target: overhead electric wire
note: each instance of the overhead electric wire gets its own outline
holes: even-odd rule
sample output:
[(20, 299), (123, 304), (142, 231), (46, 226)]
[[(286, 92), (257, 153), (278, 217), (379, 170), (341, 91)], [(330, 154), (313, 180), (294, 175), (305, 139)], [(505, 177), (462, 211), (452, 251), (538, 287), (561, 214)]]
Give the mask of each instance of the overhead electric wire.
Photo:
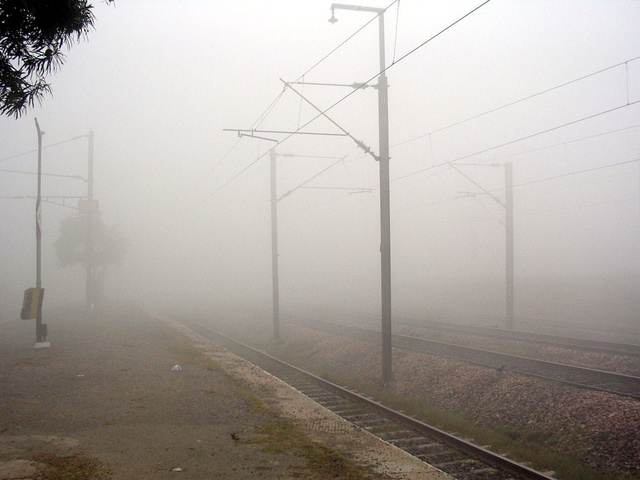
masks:
[(256, 121), (255, 120), (251, 126), (251, 128), (252, 128), (256, 127), (261, 124), (264, 120), (271, 112), (282, 97), (285, 91), (285, 89), (283, 89), (278, 95), (258, 118)]
[(640, 99), (633, 102), (622, 105), (594, 114), (575, 120), (535, 133), (497, 145), (469, 154), (457, 158), (452, 160), (445, 161), (439, 164), (435, 164), (420, 170), (394, 178), (390, 182), (401, 180), (430, 170), (436, 168), (476, 156), (500, 148), (547, 133), (587, 120), (603, 115), (640, 103)]
[(381, 70), (380, 74), (384, 72), (406, 58), (414, 53), (436, 38), (450, 29), (471, 15), (490, 2), (492, 0), (485, 0), (485, 1), (443, 29), (425, 41), (402, 56), (396, 61), (392, 63), (382, 71)]
[[(39, 175), (44, 176), (59, 177), (76, 179), (84, 181), (86, 184), (87, 180), (84, 177), (77, 175), (53, 174), (49, 173), (42, 173)], [(33, 172), (16, 170), (6, 169), (0, 169), (0, 171), (4, 172), (24, 174), (34, 175), (38, 175), (38, 172)]]
[[(56, 146), (76, 140), (87, 136), (86, 134), (78, 136), (59, 142), (47, 145), (42, 147), (44, 149), (50, 148)], [(0, 158), (0, 162), (2, 162), (24, 156), (34, 153), (36, 153), (39, 151), (36, 149), (27, 152), (25, 152), (8, 157), (1, 159)]]
[[(298, 131), (307, 126), (319, 118), (323, 116), (327, 117), (325, 112), (327, 112), (352, 95), (358, 90), (366, 87), (374, 79), (399, 62), (424, 46), (428, 43), (442, 34), (491, 1), (487, 0), (463, 16), (413, 49), (396, 61), (395, 58), (395, 44), (394, 47), (394, 55), (392, 63), (365, 82), (348, 94), (343, 97), (303, 125), (298, 127)], [(325, 59), (368, 25), (380, 15), (388, 10), (395, 2), (393, 2), (385, 8), (383, 12), (377, 14), (346, 40), (296, 80), (288, 83), (293, 83), (297, 82)], [(396, 42), (397, 40), (397, 22), (399, 15), (399, 0), (395, 0), (398, 2), (398, 10), (396, 18)], [(281, 143), (289, 139), (291, 134), (282, 140)], [(342, 131), (347, 131), (339, 127)], [(336, 124), (330, 118), (329, 120)]]
[[(606, 169), (637, 162), (640, 162), (640, 158), (637, 159), (629, 160), (611, 164), (585, 169), (578, 171), (565, 173), (531, 181), (512, 185), (514, 189), (521, 187), (553, 180), (566, 177), (577, 175), (594, 171)], [(461, 197), (455, 197), (414, 206), (402, 209), (398, 209), (397, 212), (402, 212), (439, 204), (446, 203), (460, 199)], [(492, 191), (504, 190), (504, 188), (500, 188)], [(442, 166), (447, 164), (441, 164)]]
[(458, 158), (455, 161), (461, 160), (493, 150), (524, 140), (562, 128), (609, 113), (616, 111), (620, 109), (640, 103), (640, 99), (633, 102), (622, 105), (594, 114), (572, 121), (532, 134), (519, 138), (519, 139), (503, 143), (475, 153)]
[[(377, 19), (380, 14), (380, 12), (374, 16), (361, 27), (348, 37), (336, 47), (327, 54), (306, 71), (295, 80), (298, 81), (302, 78), (308, 74), (328, 58), (341, 48), (354, 37), (375, 20)], [(384, 8), (382, 13), (386, 12), (394, 3), (399, 2), (399, 0), (395, 0), (385, 8)]]
[(635, 197), (633, 198), (628, 198), (617, 200), (612, 200), (594, 203), (578, 205), (570, 206), (548, 210), (523, 214), (524, 217), (544, 214), (551, 213), (568, 210), (573, 210), (581, 208), (587, 208), (596, 206), (607, 205), (618, 203), (625, 203), (633, 201), (639, 201), (640, 197)]
[(526, 186), (538, 183), (557, 179), (575, 175), (605, 169), (638, 162), (640, 161), (640, 158), (631, 160), (595, 167), (574, 172), (569, 172), (562, 174), (537, 180), (531, 181), (525, 183), (515, 184), (513, 188), (519, 187)]
[[(492, 0), (485, 0), (484, 2), (467, 13), (407, 53), (374, 75), (362, 84), (367, 85), (377, 77), (427, 44), (454, 26), (491, 1)], [(310, 120), (296, 130), (296, 133), (324, 115), (330, 110), (352, 95), (363, 87), (358, 87), (341, 98), (329, 107), (325, 109), (315, 117)], [(298, 77), (297, 81), (308, 73), (332, 53), (353, 37), (353, 35), (340, 45), (302, 75)], [(373, 17), (370, 21), (365, 24), (360, 30), (377, 18), (382, 12)], [(279, 142), (282, 143), (290, 138), (294, 134), (292, 133)], [(395, 1), (383, 10), (385, 11), (396, 2)]]
[[(637, 202), (640, 198), (640, 197), (633, 197), (616, 200), (612, 200), (594, 203), (570, 206), (527, 213), (520, 213), (518, 217), (522, 218), (559, 212), (563, 211), (594, 207), (598, 206), (631, 202)], [(487, 220), (498, 221), (500, 224), (505, 225), (499, 218), (492, 214), (491, 217), (483, 216), (477, 216), (467, 221), (462, 220), (452, 221), (450, 216), (448, 219), (433, 223), (432, 226), (439, 225), (462, 225), (470, 223), (475, 223), (481, 220)], [(457, 197), (430, 203), (423, 206), (427, 206), (441, 204), (463, 199), (463, 197)], [(404, 209), (396, 210), (396, 212), (402, 212), (415, 209), (420, 207), (417, 206)]]
[(505, 204), (499, 199), (493, 195), (481, 185), (454, 165), (450, 164), (451, 167), (455, 170), (461, 175), (470, 181), (471, 183), (479, 188), (486, 194), (502, 206), (505, 207)]
[[(411, 139), (392, 145), (390, 148), (396, 147), (453, 127), (509, 107), (586, 79), (640, 59), (640, 55), (624, 62), (619, 63), (578, 78), (547, 89), (482, 113), (457, 122)], [(447, 27), (439, 32), (398, 59), (398, 61), (394, 61), (386, 68), (362, 84), (367, 85), (380, 74), (419, 49), (456, 24), (491, 1), (487, 0)], [(298, 131), (307, 126), (350, 96), (357, 90), (357, 88), (343, 97), (305, 124), (297, 129)], [(360, 29), (315, 65), (296, 80), (297, 81), (309, 72), (366, 26), (378, 17), (376, 15)], [(445, 164), (439, 164), (409, 175), (390, 180), (395, 181), (411, 175), (417, 174), (429, 169), (444, 165)], [(636, 102), (629, 102), (627, 98), (627, 103), (618, 108), (635, 104)], [(484, 153), (489, 150), (473, 153), (472, 156)], [(469, 157), (462, 157), (452, 161), (458, 161)], [(533, 136), (548, 132), (549, 130), (532, 135)], [(569, 123), (553, 129), (571, 125)], [(509, 144), (504, 144), (493, 148), (499, 148)], [(586, 120), (592, 117), (586, 117), (578, 121)], [(616, 109), (613, 109), (600, 114), (608, 113)], [(286, 141), (291, 135), (282, 140), (282, 142)], [(530, 137), (525, 137), (515, 141), (526, 139)], [(394, 4), (392, 3), (385, 10), (385, 11)]]
[[(567, 82), (558, 85), (536, 93), (520, 99), (481, 113), (467, 118), (446, 126), (404, 141), (398, 143), (391, 146), (391, 148), (403, 145), (405, 144), (448, 129), (479, 118), (484, 116), (515, 105), (572, 84), (600, 74), (634, 61), (640, 59), (640, 55), (631, 59), (591, 73)], [(628, 99), (627, 100), (627, 104), (629, 104)]]
[[(264, 120), (271, 112), (275, 106), (282, 97), (286, 89), (283, 89), (279, 94), (263, 112), (258, 118), (251, 126), (251, 129), (253, 129), (261, 124)], [(238, 140), (223, 156), (212, 168), (207, 174), (207, 176), (211, 174), (220, 164), (237, 146), (241, 142), (242, 138), (240, 137)]]
[(393, 55), (392, 64), (395, 63), (396, 57), (397, 44), (398, 34), (399, 16), (400, 0), (397, 0), (396, 22), (394, 36), (394, 44)]
[[(239, 136), (237, 140), (220, 158), (206, 174), (202, 176), (200, 182), (190, 190), (187, 196), (195, 194), (195, 192), (213, 173), (220, 165), (238, 146), (242, 142), (242, 137)], [(283, 89), (255, 121), (251, 125), (252, 129), (258, 126), (270, 113), (282, 97), (286, 89)], [(188, 211), (192, 211), (216, 193), (215, 191), (207, 196)], [(183, 198), (183, 202), (187, 202), (187, 198)]]
[(191, 211), (198, 207), (215, 195), (223, 189), (250, 168), (257, 163), (269, 153), (275, 146), (260, 155), (254, 160), (250, 163), (224, 183), (218, 188), (212, 192), (207, 196), (200, 202), (189, 211)]
[[(589, 119), (638, 103), (627, 100), (626, 104), (589, 116), (530, 135), (452, 160), (390, 180), (395, 181), (415, 175), (434, 168), (452, 163), (524, 140)], [(423, 137), (480, 117), (560, 88), (585, 79), (636, 60), (640, 57), (636, 57), (630, 60), (606, 68), (540, 92), (483, 113), (448, 126), (391, 146), (395, 147)], [(463, 16), (407, 53), (372, 77), (362, 84), (367, 84), (384, 72), (418, 50), (491, 1), (487, 0)], [(344, 96), (303, 125), (298, 128), (296, 132), (309, 125), (355, 93), (356, 89)], [(219, 191), (266, 155), (266, 152), (246, 167), (217, 190), (212, 195)], [(303, 74), (297, 79), (300, 79), (323, 61), (336, 50), (353, 37), (353, 35), (340, 45)], [(354, 34), (354, 35), (374, 20), (377, 15)], [(279, 143), (282, 143), (288, 139), (294, 134), (290, 134)]]
[[(537, 148), (501, 156), (490, 159), (492, 163), (499, 160), (516, 156), (535, 152), (545, 150), (556, 147), (560, 146), (564, 146), (582, 141), (628, 130), (640, 127), (640, 123), (635, 125), (621, 128), (587, 136), (572, 140), (565, 141)], [(480, 165), (485, 165), (483, 164), (477, 164)]]
[[(615, 133), (640, 127), (640, 124), (631, 126), (599, 133), (576, 139), (549, 145), (534, 149), (493, 158), (491, 160), (492, 163), (496, 161), (515, 156), (552, 148), (563, 145), (574, 143)], [(392, 182), (406, 178), (431, 169), (435, 169), (442, 166), (450, 166), (450, 163), (454, 163), (458, 161), (458, 159), (434, 165), (426, 169), (389, 180)], [(481, 166), (486, 164), (477, 164)]]
[[(377, 15), (368, 20), (365, 24), (344, 40), (342, 42), (309, 68), (294, 81), (297, 82), (301, 80), (313, 70), (341, 48), (371, 23), (379, 16)], [(256, 125), (260, 124), (275, 106), (282, 96), (286, 89), (283, 89), (273, 102), (270, 105), (258, 118), (252, 125), (252, 129)], [(395, 0), (383, 10), (385, 11), (395, 3), (400, 1), (399, 0)]]
[(348, 156), (345, 156), (338, 159), (338, 160), (319, 172), (308, 179), (301, 184), (285, 193), (277, 200), (281, 200), (287, 196), (290, 195), (297, 190), (301, 188), (308, 183), (324, 173), (330, 169), (344, 160)]

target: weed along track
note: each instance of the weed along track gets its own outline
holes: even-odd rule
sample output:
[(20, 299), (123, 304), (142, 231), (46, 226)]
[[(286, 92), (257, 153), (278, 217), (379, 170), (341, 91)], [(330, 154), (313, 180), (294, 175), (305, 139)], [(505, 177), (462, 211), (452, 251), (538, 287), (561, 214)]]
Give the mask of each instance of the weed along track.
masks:
[(534, 480), (550, 480), (550, 477), (488, 450), (382, 405), (378, 402), (330, 382), (213, 330), (199, 323), (182, 320), (184, 325), (280, 379), (335, 414), (425, 462), (436, 467), (455, 478), (479, 480)]

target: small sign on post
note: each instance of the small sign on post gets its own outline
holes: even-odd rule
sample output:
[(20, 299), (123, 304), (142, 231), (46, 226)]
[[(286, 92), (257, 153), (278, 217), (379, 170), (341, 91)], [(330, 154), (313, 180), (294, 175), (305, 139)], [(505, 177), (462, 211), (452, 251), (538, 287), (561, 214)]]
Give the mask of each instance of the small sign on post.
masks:
[(44, 290), (43, 288), (28, 288), (24, 293), (23, 305), (21, 313), (21, 319), (25, 320), (38, 318), (38, 314), (42, 309)]

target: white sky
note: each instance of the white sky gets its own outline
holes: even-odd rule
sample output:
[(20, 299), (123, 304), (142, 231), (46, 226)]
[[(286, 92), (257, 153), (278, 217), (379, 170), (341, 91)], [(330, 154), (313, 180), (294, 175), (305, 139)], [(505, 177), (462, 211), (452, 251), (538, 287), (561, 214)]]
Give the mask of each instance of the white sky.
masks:
[[(501, 199), (504, 195), (504, 169), (473, 165), (510, 162), (514, 164), (516, 277), (580, 274), (640, 273), (640, 59), (640, 1), (540, 0), (494, 0), (415, 52), (405, 55), (483, 2), (401, 0), (390, 7), (385, 18), (387, 55), (390, 107), (393, 284), (395, 309), (425, 307), (426, 287), (442, 277), (479, 278), (504, 272), (504, 209), (481, 192), (474, 182)], [(268, 305), (270, 293), (269, 173), (266, 152), (272, 143), (239, 137), (222, 129), (250, 128), (283, 90), (281, 79), (344, 84), (368, 80), (378, 72), (378, 28), (375, 20), (315, 68), (308, 70), (373, 17), (367, 13), (336, 11), (337, 24), (328, 24), (330, 1), (216, 1), (120, 0), (113, 6), (97, 3), (95, 31), (68, 52), (65, 65), (51, 77), (53, 93), (20, 119), (0, 118), (0, 169), (35, 171), (36, 159), (36, 143), (35, 116), (45, 132), (45, 147), (95, 131), (96, 193), (105, 223), (119, 225), (132, 244), (127, 263), (112, 272), (111, 293), (138, 298), (255, 299)], [(282, 302), (356, 300), (376, 311), (379, 287), (377, 164), (346, 138), (294, 136), (277, 148), (280, 153), (348, 158), (307, 186), (374, 189), (370, 194), (348, 195), (346, 190), (299, 190), (279, 203)], [(23, 291), (35, 281), (33, 200), (0, 199), (3, 311), (15, 311)], [(58, 271), (51, 250), (60, 219), (75, 211), (46, 203), (43, 211), (47, 299), (83, 300), (81, 269)], [(373, 88), (355, 93), (328, 112), (337, 123), (377, 152), (377, 97)], [(87, 144), (83, 138), (44, 149), (43, 172), (86, 176)], [(292, 92), (287, 90), (258, 128), (293, 131), (317, 115)], [(282, 195), (336, 160), (282, 157), (278, 161), (278, 190)], [(35, 176), (0, 171), (2, 196), (35, 195)], [(296, 86), (320, 108), (327, 108), (352, 90), (346, 87)], [(87, 184), (78, 180), (43, 177), (43, 195), (84, 195)], [(305, 130), (337, 133), (337, 129), (321, 118)], [(500, 311), (500, 289), (488, 311)], [(391, 1), (370, 0), (367, 5), (385, 8)], [(454, 161), (473, 182), (446, 165)]]

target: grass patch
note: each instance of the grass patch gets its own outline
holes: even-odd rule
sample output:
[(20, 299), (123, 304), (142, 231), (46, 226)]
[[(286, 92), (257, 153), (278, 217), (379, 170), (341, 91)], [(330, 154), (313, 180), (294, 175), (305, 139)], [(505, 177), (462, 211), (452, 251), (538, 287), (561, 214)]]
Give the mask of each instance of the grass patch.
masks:
[(300, 427), (291, 423), (281, 421), (260, 426), (256, 429), (257, 437), (251, 439), (238, 441), (242, 444), (253, 444), (262, 446), (264, 452), (275, 454), (292, 454), (304, 457), (307, 462), (307, 466), (311, 471), (314, 478), (321, 479), (334, 478), (342, 480), (362, 480), (378, 478), (370, 471), (364, 467), (355, 464), (339, 452), (330, 448), (323, 444), (311, 440)]
[(34, 460), (45, 465), (43, 472), (38, 476), (38, 480), (70, 480), (105, 479), (111, 477), (111, 472), (102, 464), (94, 459), (87, 458), (79, 454), (64, 456), (59, 456), (48, 454), (44, 454), (36, 457)]
[(237, 390), (240, 396), (245, 399), (250, 406), (257, 412), (269, 415), (278, 415), (275, 409), (267, 404), (261, 399), (248, 389), (242, 385), (241, 385), (239, 381), (231, 377), (231, 379), (235, 384)]

